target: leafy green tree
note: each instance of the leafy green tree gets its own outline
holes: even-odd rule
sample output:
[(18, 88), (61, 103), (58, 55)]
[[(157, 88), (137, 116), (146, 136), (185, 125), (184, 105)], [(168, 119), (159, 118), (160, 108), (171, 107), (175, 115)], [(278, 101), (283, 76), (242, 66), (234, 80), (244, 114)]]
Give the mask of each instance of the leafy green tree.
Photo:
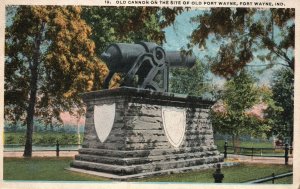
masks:
[(208, 70), (208, 67), (203, 64), (199, 61), (197, 60), (195, 65), (191, 68), (173, 68), (171, 69), (170, 84), (170, 91), (174, 93), (188, 94), (191, 95), (200, 96), (211, 89), (207, 82), (206, 74)]
[(282, 138), (290, 138), (292, 144), (293, 140), (293, 132), (294, 110), (294, 72), (289, 69), (281, 69), (275, 73), (271, 88), (273, 93), (273, 97), (276, 106), (281, 107), (281, 109), (277, 111), (273, 111), (267, 115), (274, 121), (273, 126), (270, 133), (278, 136)]
[[(53, 119), (60, 120), (60, 112), (67, 111), (81, 115), (83, 112), (83, 106), (78, 94), (92, 89), (95, 82), (100, 82), (108, 71), (105, 65), (95, 57), (95, 43), (90, 39), (91, 29), (81, 17), (81, 8), (76, 6), (18, 6), (16, 9), (10, 25), (6, 27), (5, 38), (5, 120), (15, 122), (21, 121), (27, 126), (24, 156), (29, 157), (32, 155), (32, 145), (33, 123), (35, 117), (41, 119), (47, 124), (51, 124)], [(101, 76), (95, 76), (96, 73)]]
[[(218, 53), (207, 58), (211, 66), (211, 71), (215, 74), (223, 77), (229, 80), (236, 77), (244, 70), (246, 66), (262, 66), (266, 69), (273, 68), (274, 65), (280, 65), (283, 70), (275, 74), (271, 90), (266, 87), (261, 94), (260, 98), (264, 98), (267, 108), (264, 112), (264, 125), (272, 126), (268, 133), (269, 135), (274, 134), (285, 137), (291, 136), (293, 141), (293, 77), (295, 60), (294, 56), (295, 40), (295, 9), (266, 9), (262, 10), (258, 9), (240, 8), (212, 8), (195, 17), (191, 20), (199, 25), (192, 33), (190, 42), (190, 46), (198, 45), (200, 47), (206, 46), (208, 42), (212, 43), (219, 48)], [(249, 65), (257, 57), (261, 65)], [(222, 117), (223, 114), (217, 114)]]
[(255, 84), (254, 78), (243, 69), (240, 73), (225, 83), (224, 89), (221, 95), (221, 100), (215, 104), (211, 113), (212, 120), (213, 126), (215, 131), (222, 133), (231, 134), (233, 137), (233, 142), (235, 146), (239, 146), (239, 137), (244, 134), (258, 135), (266, 132), (270, 130), (270, 126), (267, 120), (262, 117), (250, 111), (256, 105), (264, 103), (265, 99), (266, 98), (261, 95), (261, 91)]
[(192, 21), (200, 25), (192, 33), (190, 42), (190, 46), (198, 45), (200, 47), (205, 47), (208, 41), (212, 42), (215, 46), (219, 47), (219, 51), (216, 56), (209, 57), (208, 60), (211, 65), (212, 72), (228, 79), (237, 74), (254, 59), (254, 55), (261, 60), (262, 64), (269, 68), (275, 65), (281, 64), (294, 70), (295, 24), (295, 9), (270, 9), (264, 10), (245, 8), (211, 8), (200, 15), (193, 18)]

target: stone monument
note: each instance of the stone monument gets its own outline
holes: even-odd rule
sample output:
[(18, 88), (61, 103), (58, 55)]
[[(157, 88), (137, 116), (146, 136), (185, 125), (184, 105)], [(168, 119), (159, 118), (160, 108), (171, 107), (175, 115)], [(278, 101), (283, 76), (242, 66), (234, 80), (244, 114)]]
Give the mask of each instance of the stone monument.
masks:
[(84, 139), (82, 146), (72, 163), (70, 170), (92, 174), (119, 180), (125, 180), (133, 178), (139, 178), (159, 174), (172, 173), (209, 168), (224, 160), (214, 144), (212, 125), (209, 119), (209, 110), (214, 102), (197, 97), (186, 96), (168, 93), (168, 72), (170, 66), (190, 66), (194, 64), (196, 58), (191, 55), (183, 55), (179, 52), (166, 52), (160, 47), (153, 43), (142, 43), (138, 44), (112, 44), (101, 57), (106, 61), (111, 72), (105, 82), (106, 89), (114, 72), (126, 72), (120, 88), (90, 92), (82, 95), (83, 99), (87, 106)]

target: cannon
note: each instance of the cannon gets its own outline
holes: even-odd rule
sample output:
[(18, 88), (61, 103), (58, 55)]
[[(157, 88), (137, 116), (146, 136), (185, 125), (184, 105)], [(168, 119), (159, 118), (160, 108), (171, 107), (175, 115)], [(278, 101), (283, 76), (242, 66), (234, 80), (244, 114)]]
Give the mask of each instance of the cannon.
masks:
[(123, 75), (123, 79), (121, 81), (121, 86), (135, 87), (144, 89), (148, 89), (160, 92), (168, 92), (168, 88), (169, 68), (182, 66), (187, 67), (192, 67), (195, 63), (196, 59), (194, 55), (186, 55), (178, 51), (166, 51), (161, 47), (154, 43), (148, 42), (142, 42), (134, 44), (122, 43), (117, 43), (109, 45), (107, 49), (101, 55), (102, 60), (106, 63), (110, 71), (104, 82), (104, 88), (108, 89), (110, 81), (115, 73), (120, 73)]

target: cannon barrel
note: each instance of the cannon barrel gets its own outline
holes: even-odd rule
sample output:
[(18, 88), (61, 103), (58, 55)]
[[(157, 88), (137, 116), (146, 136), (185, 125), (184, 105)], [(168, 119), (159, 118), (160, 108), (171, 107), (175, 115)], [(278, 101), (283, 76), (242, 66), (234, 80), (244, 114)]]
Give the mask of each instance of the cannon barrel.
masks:
[(156, 59), (163, 59), (168, 66), (172, 67), (176, 67), (180, 66), (185, 67), (191, 67), (195, 64), (196, 58), (194, 55), (185, 55), (178, 51), (169, 51), (165, 52), (161, 47), (154, 43), (142, 42), (141, 43), (135, 44), (119, 43), (111, 44), (101, 55), (102, 60), (104, 60), (111, 71), (118, 72), (127, 72), (134, 63), (137, 58), (141, 55), (147, 53), (154, 53)]
[(183, 54), (179, 51), (167, 51), (166, 54), (167, 59), (170, 67), (189, 67), (189, 68), (195, 65), (196, 59), (197, 58), (193, 55), (185, 55)]

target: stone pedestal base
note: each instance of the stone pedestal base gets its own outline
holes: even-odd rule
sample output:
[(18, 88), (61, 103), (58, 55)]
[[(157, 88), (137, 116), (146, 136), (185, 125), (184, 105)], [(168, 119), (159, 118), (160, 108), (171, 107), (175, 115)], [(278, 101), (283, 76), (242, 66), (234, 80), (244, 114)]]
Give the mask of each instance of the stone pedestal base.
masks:
[(152, 92), (147, 90), (140, 90), (132, 88), (119, 88), (117, 89), (100, 91), (83, 94), (83, 98), (87, 106), (84, 141), (82, 146), (71, 165), (70, 170), (84, 172), (101, 176), (122, 180), (133, 178), (138, 178), (152, 175), (186, 171), (197, 169), (206, 169), (223, 160), (214, 143), (212, 127), (208, 117), (209, 108), (213, 102), (194, 97), (178, 97), (173, 94)]

